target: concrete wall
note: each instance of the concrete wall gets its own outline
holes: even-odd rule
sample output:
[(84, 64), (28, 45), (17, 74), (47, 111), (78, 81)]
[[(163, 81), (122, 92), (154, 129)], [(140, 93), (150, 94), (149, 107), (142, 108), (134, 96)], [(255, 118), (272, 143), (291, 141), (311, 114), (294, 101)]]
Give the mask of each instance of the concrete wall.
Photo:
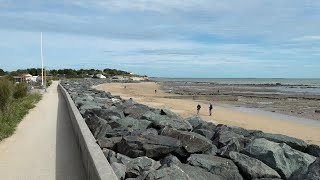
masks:
[(108, 162), (88, 127), (80, 113), (67, 91), (59, 84), (58, 88), (63, 95), (67, 103), (69, 113), (72, 123), (75, 136), (76, 136), (77, 142), (82, 159), (83, 164), (86, 171), (88, 180), (116, 180), (118, 179), (109, 163)]

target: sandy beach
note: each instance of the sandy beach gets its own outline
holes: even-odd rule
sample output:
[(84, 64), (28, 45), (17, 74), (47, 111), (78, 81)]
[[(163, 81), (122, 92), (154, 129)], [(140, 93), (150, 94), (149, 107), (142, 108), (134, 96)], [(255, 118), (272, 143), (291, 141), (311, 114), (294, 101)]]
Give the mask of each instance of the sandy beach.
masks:
[[(316, 125), (311, 125), (301, 122), (294, 122), (275, 116), (271, 116), (264, 114), (245, 112), (240, 111), (234, 108), (222, 107), (214, 103), (213, 116), (208, 116), (208, 102), (204, 101), (188, 99), (175, 99), (169, 97), (172, 96), (177, 96), (163, 91), (160, 89), (160, 85), (154, 82), (144, 82), (140, 83), (113, 83), (100, 85), (96, 87), (96, 89), (103, 90), (111, 93), (116, 96), (120, 96), (124, 99), (133, 98), (134, 101), (156, 108), (167, 108), (179, 114), (183, 117), (187, 117), (192, 115), (196, 115), (196, 105), (199, 103), (202, 107), (200, 113), (200, 117), (205, 120), (218, 124), (224, 124), (242, 127), (244, 128), (251, 129), (261, 130), (265, 132), (283, 134), (302, 139), (309, 143), (320, 144), (320, 126)], [(155, 89), (157, 89), (157, 93), (155, 93)]]

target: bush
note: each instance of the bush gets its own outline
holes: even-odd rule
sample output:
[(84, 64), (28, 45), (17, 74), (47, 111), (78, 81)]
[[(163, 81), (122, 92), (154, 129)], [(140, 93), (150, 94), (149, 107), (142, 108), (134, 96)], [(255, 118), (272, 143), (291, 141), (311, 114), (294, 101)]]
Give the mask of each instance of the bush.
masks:
[(52, 80), (46, 79), (46, 86), (48, 87), (52, 84)]
[(12, 96), (12, 84), (9, 80), (5, 79), (1, 79), (3, 80), (0, 80), (0, 109), (2, 112), (10, 101)]
[(14, 95), (13, 93), (14, 98), (18, 99), (19, 98), (25, 97), (27, 94), (28, 88), (26, 83), (18, 83), (20, 84), (16, 84), (14, 90)]

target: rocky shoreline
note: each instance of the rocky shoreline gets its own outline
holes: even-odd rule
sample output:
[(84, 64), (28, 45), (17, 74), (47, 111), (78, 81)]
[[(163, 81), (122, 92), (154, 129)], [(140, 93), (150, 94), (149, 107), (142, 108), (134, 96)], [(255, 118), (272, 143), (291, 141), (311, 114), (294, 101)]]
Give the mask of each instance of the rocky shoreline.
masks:
[(132, 100), (125, 100), (102, 91), (95, 90), (91, 87), (106, 82), (99, 80), (64, 80), (60, 83), (69, 93), (79, 110), (106, 157), (119, 179), (240, 179), (320, 179), (320, 146), (308, 144), (302, 140), (284, 135), (265, 133), (261, 131), (243, 129), (220, 124), (216, 125), (196, 117), (183, 118), (167, 109), (156, 109), (137, 103)]

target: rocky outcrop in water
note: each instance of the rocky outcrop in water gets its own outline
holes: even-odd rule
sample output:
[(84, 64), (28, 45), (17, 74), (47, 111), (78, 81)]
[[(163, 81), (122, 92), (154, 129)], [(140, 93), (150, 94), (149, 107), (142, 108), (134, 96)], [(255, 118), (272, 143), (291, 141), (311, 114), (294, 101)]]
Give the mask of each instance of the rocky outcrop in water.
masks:
[(167, 109), (155, 109), (137, 103), (133, 100), (125, 100), (102, 91), (95, 90), (91, 87), (106, 82), (87, 80), (72, 81), (65, 80), (60, 83), (69, 93), (79, 110), (110, 164), (119, 179), (186, 179), (190, 180), (205, 179), (221, 179), (225, 180), (244, 179), (320, 179), (319, 154), (320, 150), (319, 146), (309, 144), (299, 139), (277, 134), (264, 133), (260, 131), (250, 130), (220, 124), (216, 125), (196, 117), (183, 118)]

